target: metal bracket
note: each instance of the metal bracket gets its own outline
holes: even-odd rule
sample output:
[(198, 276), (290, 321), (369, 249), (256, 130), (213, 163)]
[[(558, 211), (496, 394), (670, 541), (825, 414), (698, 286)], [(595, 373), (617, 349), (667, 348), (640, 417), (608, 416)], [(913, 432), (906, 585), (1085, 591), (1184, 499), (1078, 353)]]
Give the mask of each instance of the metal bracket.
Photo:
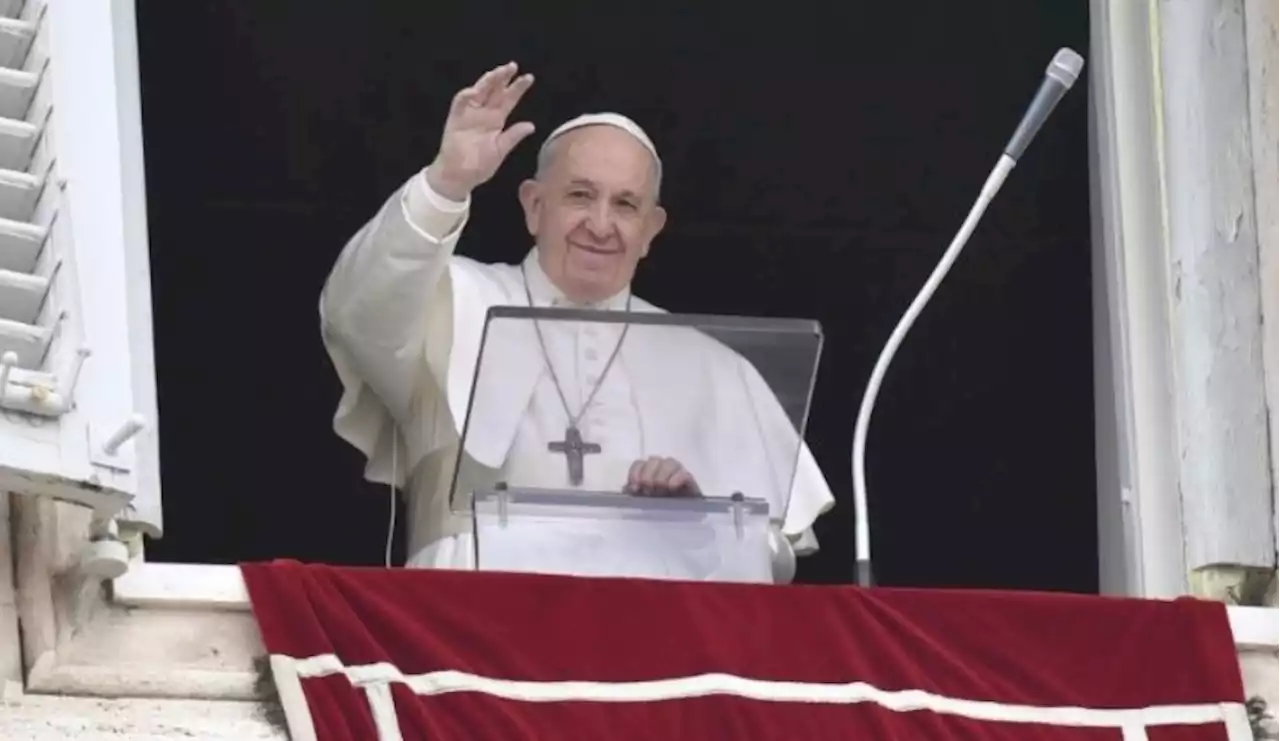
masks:
[(739, 541), (743, 540), (744, 536), (744, 506), (745, 496), (740, 492), (734, 492), (731, 498), (732, 503), (731, 508), (736, 536)]
[(135, 461), (132, 448), (124, 448), (125, 444), (145, 429), (147, 425), (146, 416), (134, 413), (111, 435), (99, 444), (91, 424), (89, 437), (90, 451), (90, 460), (95, 464), (125, 473), (132, 471)]
[(500, 482), (494, 487), (498, 493), (497, 502), (499, 526), (505, 528), (508, 524), (508, 507), (510, 494), (506, 482)]

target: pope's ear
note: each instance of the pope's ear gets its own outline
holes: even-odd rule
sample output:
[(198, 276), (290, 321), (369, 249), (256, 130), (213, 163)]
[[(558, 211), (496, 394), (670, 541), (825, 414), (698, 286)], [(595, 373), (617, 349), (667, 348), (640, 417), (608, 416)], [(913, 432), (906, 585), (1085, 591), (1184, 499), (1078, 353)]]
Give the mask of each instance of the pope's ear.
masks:
[(645, 227), (647, 233), (642, 252), (640, 257), (647, 257), (653, 240), (660, 234), (665, 227), (667, 222), (667, 212), (660, 206), (655, 206), (648, 218), (648, 222)]
[(519, 198), (524, 212), (527, 229), (531, 236), (536, 236), (539, 224), (539, 207), (542, 196), (540, 183), (532, 179), (523, 181), (519, 188)]

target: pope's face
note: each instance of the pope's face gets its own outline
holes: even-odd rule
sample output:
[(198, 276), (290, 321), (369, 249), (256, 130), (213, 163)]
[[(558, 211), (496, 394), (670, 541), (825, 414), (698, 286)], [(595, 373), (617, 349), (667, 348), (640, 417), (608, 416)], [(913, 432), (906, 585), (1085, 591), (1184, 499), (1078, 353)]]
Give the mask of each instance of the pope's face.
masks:
[(656, 201), (656, 165), (648, 151), (630, 135), (612, 126), (589, 126), (566, 133), (553, 142), (552, 159), (535, 180), (522, 183), (520, 195), (529, 231), (536, 241), (541, 268), (569, 299), (582, 304), (597, 302), (615, 295), (631, 282), (638, 262), (648, 254), (651, 242), (665, 224), (666, 214)]

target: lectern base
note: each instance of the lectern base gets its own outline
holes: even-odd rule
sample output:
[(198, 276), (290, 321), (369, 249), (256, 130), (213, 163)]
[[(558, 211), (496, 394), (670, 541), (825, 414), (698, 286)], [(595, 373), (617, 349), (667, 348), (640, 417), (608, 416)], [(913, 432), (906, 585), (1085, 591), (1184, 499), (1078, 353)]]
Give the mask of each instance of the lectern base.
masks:
[(774, 581), (766, 503), (757, 500), (735, 499), (634, 497), (611, 493), (524, 489), (508, 489), (475, 492), (472, 511), (476, 569), (480, 570), (589, 576), (604, 576), (703, 581), (770, 583)]

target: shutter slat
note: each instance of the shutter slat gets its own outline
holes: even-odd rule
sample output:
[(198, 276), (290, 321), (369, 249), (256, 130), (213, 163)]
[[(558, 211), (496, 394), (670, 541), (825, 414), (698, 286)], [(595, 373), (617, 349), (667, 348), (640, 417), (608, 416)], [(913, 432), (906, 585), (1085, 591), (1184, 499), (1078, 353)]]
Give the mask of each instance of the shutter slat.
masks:
[(11, 18), (0, 17), (0, 66), (8, 68), (20, 68), (25, 60), (35, 34), (35, 23)]
[(34, 271), (47, 233), (47, 229), (33, 224), (0, 218), (0, 269), (29, 273)]
[(39, 82), (39, 75), (33, 72), (11, 69), (0, 69), (0, 117), (20, 120), (25, 119)]
[(26, 3), (25, 0), (0, 0), (0, 16), (8, 18), (17, 18), (21, 15)]
[(33, 124), (18, 120), (0, 118), (0, 168), (12, 170), (26, 170), (29, 164), (39, 136), (39, 128)]
[(50, 282), (48, 277), (11, 271), (0, 270), (0, 317), (27, 324), (36, 324), (41, 306), (48, 291)]
[(52, 333), (50, 328), (31, 325), (0, 318), (0, 356), (9, 351), (14, 352), (18, 358), (17, 368), (34, 369), (40, 367)]
[(12, 220), (27, 222), (31, 222), (42, 183), (41, 179), (29, 173), (0, 169), (0, 219)]

